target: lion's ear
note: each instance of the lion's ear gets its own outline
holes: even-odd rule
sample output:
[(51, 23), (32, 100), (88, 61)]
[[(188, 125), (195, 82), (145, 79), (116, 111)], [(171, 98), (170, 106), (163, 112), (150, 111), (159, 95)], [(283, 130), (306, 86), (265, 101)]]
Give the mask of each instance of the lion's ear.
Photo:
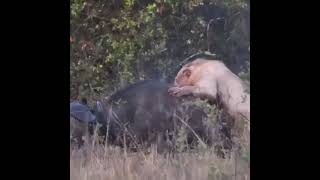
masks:
[(186, 69), (183, 71), (183, 75), (187, 77), (190, 77), (191, 75), (191, 70), (190, 69)]

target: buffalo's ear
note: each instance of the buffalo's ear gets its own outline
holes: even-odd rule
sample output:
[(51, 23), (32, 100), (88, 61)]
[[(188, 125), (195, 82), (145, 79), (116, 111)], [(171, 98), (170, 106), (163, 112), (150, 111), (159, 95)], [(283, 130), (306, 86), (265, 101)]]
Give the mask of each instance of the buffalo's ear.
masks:
[(183, 75), (187, 77), (190, 77), (191, 75), (191, 70), (190, 69), (186, 69), (183, 71)]

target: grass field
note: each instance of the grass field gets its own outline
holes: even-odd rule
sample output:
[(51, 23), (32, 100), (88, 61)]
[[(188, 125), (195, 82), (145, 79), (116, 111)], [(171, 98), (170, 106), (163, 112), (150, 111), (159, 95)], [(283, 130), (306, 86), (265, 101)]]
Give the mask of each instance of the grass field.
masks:
[(172, 156), (158, 154), (156, 151), (151, 149), (149, 154), (137, 153), (127, 153), (124, 149), (108, 146), (106, 147), (98, 145), (100, 146), (85, 145), (82, 149), (75, 149), (70, 151), (70, 179), (73, 180), (212, 180), (231, 180), (235, 179), (240, 180), (250, 180), (250, 165), (249, 160), (244, 158), (241, 156), (237, 156), (233, 152), (230, 159), (222, 159), (217, 157), (210, 149), (189, 153), (179, 153)]

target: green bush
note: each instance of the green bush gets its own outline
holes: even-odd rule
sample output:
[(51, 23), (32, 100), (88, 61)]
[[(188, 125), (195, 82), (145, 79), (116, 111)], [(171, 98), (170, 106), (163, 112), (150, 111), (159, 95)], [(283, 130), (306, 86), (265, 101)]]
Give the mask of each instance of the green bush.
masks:
[[(71, 0), (71, 36), (74, 40), (71, 44), (70, 54), (71, 92), (72, 96), (86, 96), (89, 101), (103, 95), (108, 95), (117, 89), (135, 81), (145, 79), (163, 79), (172, 81), (183, 60), (193, 54), (201, 52), (208, 52), (216, 54), (216, 58), (224, 61), (234, 72), (239, 73), (249, 60), (249, 8), (246, 1), (239, 0), (144, 0), (95, 1)], [(222, 23), (215, 19), (219, 17), (223, 19)]]

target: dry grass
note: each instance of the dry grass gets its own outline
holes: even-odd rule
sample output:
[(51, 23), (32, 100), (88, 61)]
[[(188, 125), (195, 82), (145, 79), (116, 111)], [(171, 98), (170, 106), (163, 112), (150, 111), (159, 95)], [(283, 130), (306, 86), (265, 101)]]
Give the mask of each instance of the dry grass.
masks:
[(100, 146), (93, 147), (87, 144), (85, 147), (79, 150), (70, 150), (70, 179), (73, 180), (156, 180), (160, 179), (169, 180), (220, 180), (236, 179), (239, 180), (250, 180), (250, 163), (241, 157), (235, 158), (234, 153), (230, 159), (219, 159), (214, 153), (209, 150), (190, 153), (181, 153), (171, 156), (162, 155), (151, 149), (151, 153), (147, 155), (139, 153), (127, 153), (120, 149), (110, 146), (106, 147)]

